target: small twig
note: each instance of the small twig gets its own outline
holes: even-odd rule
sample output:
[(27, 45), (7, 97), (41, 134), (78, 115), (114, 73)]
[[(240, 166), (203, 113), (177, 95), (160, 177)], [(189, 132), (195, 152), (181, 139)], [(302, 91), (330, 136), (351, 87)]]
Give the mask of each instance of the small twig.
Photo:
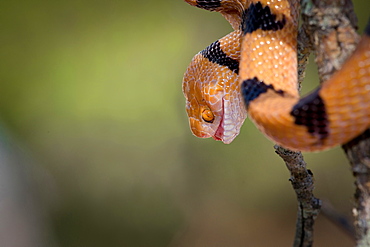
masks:
[(311, 171), (306, 168), (306, 164), (301, 153), (288, 150), (277, 145), (274, 145), (275, 151), (285, 162), (287, 167), (291, 174), (290, 181), (296, 193), (298, 202), (298, 212), (296, 226), (296, 232), (293, 247), (308, 247), (313, 245), (313, 228), (314, 222), (320, 210), (321, 202), (319, 199), (315, 198), (313, 194), (314, 184), (313, 175)]
[(330, 202), (326, 201), (327, 200), (322, 200), (321, 214), (329, 220), (335, 225), (339, 228), (345, 233), (352, 239), (355, 240), (355, 230), (351, 221), (345, 216), (338, 212), (337, 211)]

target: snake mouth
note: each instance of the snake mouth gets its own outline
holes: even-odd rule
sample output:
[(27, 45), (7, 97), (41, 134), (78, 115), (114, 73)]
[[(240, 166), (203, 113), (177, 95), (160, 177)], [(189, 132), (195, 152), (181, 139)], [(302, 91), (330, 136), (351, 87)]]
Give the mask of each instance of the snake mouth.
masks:
[(222, 119), (220, 124), (214, 135), (212, 136), (214, 140), (219, 141), (223, 141), (223, 135), (224, 129), (222, 124), (223, 120), (224, 119)]
[(222, 107), (221, 118), (220, 123), (217, 129), (212, 137), (214, 140), (219, 141), (225, 141), (223, 140), (224, 136), (224, 96), (222, 99)]

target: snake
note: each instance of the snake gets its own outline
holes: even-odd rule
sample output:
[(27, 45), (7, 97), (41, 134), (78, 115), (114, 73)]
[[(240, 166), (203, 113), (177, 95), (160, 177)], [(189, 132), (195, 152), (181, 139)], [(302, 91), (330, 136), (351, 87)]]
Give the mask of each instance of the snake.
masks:
[(270, 140), (288, 149), (308, 152), (325, 150), (348, 142), (370, 127), (370, 21), (355, 51), (339, 70), (331, 77), (306, 96), (300, 97), (297, 70), (297, 42), (299, 7), (298, 0), (185, 0), (188, 4), (200, 8), (221, 13), (233, 28), (232, 32), (214, 42), (194, 56), (183, 77), (182, 88), (186, 101), (186, 110), (191, 131), (196, 136), (202, 138), (212, 138), (227, 144), (231, 143), (239, 133), (244, 121), (248, 116), (259, 130)]

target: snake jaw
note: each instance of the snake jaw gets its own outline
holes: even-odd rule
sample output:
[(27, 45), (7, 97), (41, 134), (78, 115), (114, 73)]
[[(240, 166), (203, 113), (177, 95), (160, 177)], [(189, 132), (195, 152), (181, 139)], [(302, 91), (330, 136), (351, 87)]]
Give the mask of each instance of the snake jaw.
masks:
[(240, 133), (240, 129), (246, 117), (246, 111), (242, 101), (240, 95), (235, 95), (231, 101), (229, 96), (228, 99), (225, 99), (225, 95), (222, 99), (222, 111), (221, 120), (219, 126), (216, 131), (213, 137), (216, 140), (221, 140), (225, 144), (230, 144), (236, 137)]
[(225, 144), (230, 144), (236, 137), (240, 133), (240, 129), (246, 117), (246, 111), (239, 95), (236, 95), (236, 99), (235, 97), (232, 103), (231, 101), (222, 97), (222, 109), (220, 117), (220, 122), (217, 129), (212, 136), (213, 139), (217, 141), (221, 141)]

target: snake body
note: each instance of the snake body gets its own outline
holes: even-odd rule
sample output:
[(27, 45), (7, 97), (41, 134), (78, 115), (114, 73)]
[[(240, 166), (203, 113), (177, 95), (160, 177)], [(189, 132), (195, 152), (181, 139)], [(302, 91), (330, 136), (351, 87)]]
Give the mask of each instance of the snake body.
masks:
[(272, 141), (292, 150), (311, 151), (318, 151), (330, 148), (347, 142), (360, 134), (370, 126), (370, 23), (356, 50), (339, 71), (310, 94), (300, 99), (297, 78), (297, 52), (298, 0), (259, 0), (185, 0), (188, 4), (208, 10), (220, 12), (232, 25), (234, 31), (213, 43), (194, 57), (185, 73), (183, 81), (183, 90), (186, 100), (186, 108), (191, 129), (194, 135), (203, 138), (212, 137), (225, 143), (231, 143), (238, 134), (247, 114), (259, 129)]

